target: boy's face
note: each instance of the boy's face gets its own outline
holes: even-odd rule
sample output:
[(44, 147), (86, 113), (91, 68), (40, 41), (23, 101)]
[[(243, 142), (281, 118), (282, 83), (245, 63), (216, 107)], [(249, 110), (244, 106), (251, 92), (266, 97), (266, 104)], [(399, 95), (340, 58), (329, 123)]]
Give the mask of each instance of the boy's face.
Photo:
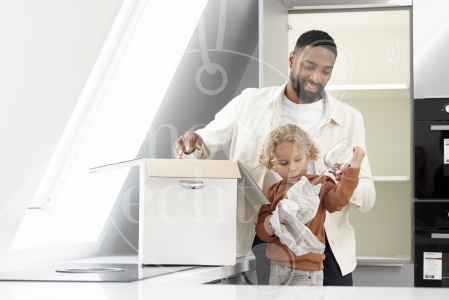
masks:
[(304, 150), (297, 147), (291, 142), (283, 142), (277, 146), (274, 152), (275, 158), (273, 164), (273, 169), (281, 176), (283, 180), (292, 185), (299, 181), (301, 177), (307, 174), (309, 160), (307, 158)]

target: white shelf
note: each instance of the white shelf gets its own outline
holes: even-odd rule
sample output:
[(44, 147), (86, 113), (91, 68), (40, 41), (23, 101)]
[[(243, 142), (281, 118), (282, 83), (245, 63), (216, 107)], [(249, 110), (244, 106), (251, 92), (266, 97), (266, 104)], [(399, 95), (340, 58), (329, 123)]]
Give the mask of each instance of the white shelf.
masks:
[(293, 6), (293, 8), (287, 10), (298, 10), (302, 11), (305, 10), (343, 10), (350, 9), (371, 8), (387, 8), (394, 7), (411, 6), (412, 4), (391, 3), (380, 3), (378, 4), (359, 4), (337, 5), (327, 5), (305, 6)]
[(373, 100), (377, 101), (382, 99), (387, 101), (396, 100), (404, 100), (409, 101), (410, 97), (410, 86), (407, 84), (373, 84), (371, 85), (332, 85), (326, 86), (326, 91), (329, 91), (330, 96), (340, 100), (344, 102), (354, 100), (354, 101), (365, 100)]
[(327, 91), (351, 91), (372, 90), (409, 90), (410, 88), (410, 84), (357, 84), (355, 85), (327, 85), (326, 88)]
[(372, 176), (372, 179), (376, 182), (405, 182), (410, 180), (410, 177), (408, 176)]

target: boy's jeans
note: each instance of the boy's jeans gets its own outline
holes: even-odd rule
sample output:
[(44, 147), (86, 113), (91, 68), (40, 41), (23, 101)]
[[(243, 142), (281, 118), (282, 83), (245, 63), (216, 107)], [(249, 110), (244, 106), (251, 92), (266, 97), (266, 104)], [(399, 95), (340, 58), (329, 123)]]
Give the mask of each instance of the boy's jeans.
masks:
[(275, 264), (271, 264), (271, 269), (269, 281), (269, 285), (282, 285), (305, 286), (323, 286), (323, 278), (324, 278), (322, 270), (318, 271), (313, 271), (299, 270)]

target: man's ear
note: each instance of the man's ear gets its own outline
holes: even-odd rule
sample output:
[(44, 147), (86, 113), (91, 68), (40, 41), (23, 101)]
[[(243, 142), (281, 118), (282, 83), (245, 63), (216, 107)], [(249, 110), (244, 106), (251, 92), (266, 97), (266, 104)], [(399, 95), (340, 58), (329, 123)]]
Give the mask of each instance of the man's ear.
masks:
[(288, 60), (289, 62), (289, 68), (292, 69), (292, 67), (294, 64), (296, 58), (295, 53), (293, 50), (292, 52), (290, 52)]

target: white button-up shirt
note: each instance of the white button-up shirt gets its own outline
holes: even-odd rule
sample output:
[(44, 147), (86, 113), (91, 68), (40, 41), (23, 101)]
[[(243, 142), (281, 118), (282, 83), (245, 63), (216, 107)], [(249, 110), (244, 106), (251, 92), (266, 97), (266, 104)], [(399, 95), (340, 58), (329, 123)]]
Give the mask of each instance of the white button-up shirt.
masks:
[[(285, 92), (286, 84), (282, 86), (258, 89), (254, 88), (248, 88), (228, 103), (205, 128), (195, 131), (202, 137), (204, 142), (201, 151), (196, 151), (196, 157), (202, 159), (211, 158), (215, 152), (230, 147), (230, 159), (240, 161), (258, 185), (265, 191), (264, 180), (267, 170), (259, 166), (258, 158), (261, 151), (264, 139), (271, 130), (279, 126), (282, 108), (282, 100)], [(368, 158), (368, 151), (362, 162), (359, 183), (348, 206), (344, 207), (342, 211), (326, 215), (325, 227), (326, 233), (330, 246), (344, 276), (356, 268), (356, 246), (354, 230), (348, 220), (348, 214), (351, 206), (361, 212), (367, 212), (375, 203), (375, 190)], [(325, 107), (325, 114), (320, 122), (313, 138), (320, 150), (319, 158), (315, 163), (315, 170), (319, 174), (325, 170), (323, 159), (324, 154), (339, 141), (346, 137), (342, 147), (361, 146), (366, 152), (365, 137), (365, 130), (362, 115), (353, 107), (329, 96), (327, 92), (323, 91)], [(255, 234), (254, 227), (255, 221), (247, 222), (248, 218), (253, 215), (256, 220), (259, 207), (253, 208), (247, 204), (239, 203), (239, 209), (244, 211), (245, 221), (237, 223), (238, 236), (237, 247), (237, 253), (245, 254), (249, 252)]]

